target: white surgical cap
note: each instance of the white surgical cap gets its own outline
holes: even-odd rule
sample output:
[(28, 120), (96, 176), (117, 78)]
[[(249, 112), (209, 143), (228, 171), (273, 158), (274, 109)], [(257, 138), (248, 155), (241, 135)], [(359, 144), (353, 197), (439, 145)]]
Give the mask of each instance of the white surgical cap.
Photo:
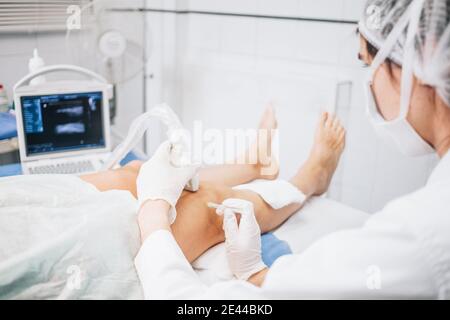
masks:
[[(418, 29), (415, 35), (415, 45), (413, 71), (416, 77), (426, 84), (434, 87), (441, 98), (450, 108), (450, 0), (424, 0)], [(363, 37), (375, 48), (380, 49), (387, 37), (403, 15), (408, 12), (411, 5), (415, 0), (367, 0), (363, 17), (359, 23), (359, 30)], [(391, 60), (401, 66), (403, 59), (403, 50), (407, 33), (407, 27), (397, 41), (389, 56)]]

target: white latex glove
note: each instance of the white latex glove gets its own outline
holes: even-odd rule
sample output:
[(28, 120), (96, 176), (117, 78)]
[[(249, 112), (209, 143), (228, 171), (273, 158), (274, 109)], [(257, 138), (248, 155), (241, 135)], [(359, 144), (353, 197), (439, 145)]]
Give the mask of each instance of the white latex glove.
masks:
[(198, 166), (194, 165), (189, 166), (177, 167), (173, 166), (170, 161), (171, 151), (171, 143), (165, 140), (159, 147), (151, 159), (144, 163), (141, 167), (136, 181), (138, 201), (140, 207), (146, 200), (166, 200), (171, 206), (171, 210), (169, 220), (171, 224), (175, 221), (176, 215), (175, 206), (182, 192), (184, 187), (187, 183), (197, 172)]
[[(224, 214), (223, 224), (223, 228), (225, 232), (225, 242), (228, 262), (232, 272), (238, 279), (247, 280), (252, 276), (266, 267), (262, 260), (261, 249), (261, 231), (254, 214), (253, 204), (248, 201), (240, 199), (226, 199), (217, 210), (217, 214)], [(240, 213), (241, 217), (239, 225), (237, 224), (236, 213)]]

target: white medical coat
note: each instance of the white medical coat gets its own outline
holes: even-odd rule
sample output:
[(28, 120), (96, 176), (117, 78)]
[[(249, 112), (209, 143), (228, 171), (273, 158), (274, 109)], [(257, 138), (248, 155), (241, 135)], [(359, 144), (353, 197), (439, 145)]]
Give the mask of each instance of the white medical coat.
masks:
[(137, 271), (143, 287), (144, 294), (147, 299), (255, 299), (263, 298), (276, 299), (347, 299), (409, 298), (428, 299), (450, 299), (450, 153), (449, 151), (434, 170), (425, 187), (415, 192), (388, 203), (385, 208), (368, 219), (362, 228), (345, 230), (333, 233), (320, 239), (302, 253), (285, 256), (278, 259), (270, 269), (261, 288), (256, 287), (246, 282), (235, 280), (217, 283), (209, 287), (202, 283), (184, 256), (170, 232), (166, 231), (158, 231), (149, 236), (143, 244), (135, 260)]

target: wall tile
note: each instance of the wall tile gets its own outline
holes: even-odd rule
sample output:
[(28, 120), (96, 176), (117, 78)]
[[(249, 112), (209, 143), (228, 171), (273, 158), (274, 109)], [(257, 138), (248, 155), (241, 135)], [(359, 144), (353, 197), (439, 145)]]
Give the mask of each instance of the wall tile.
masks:
[(343, 0), (343, 18), (346, 20), (350, 20), (359, 21), (363, 12), (365, 3), (366, 3), (366, 0)]
[(330, 23), (308, 22), (297, 22), (295, 28), (295, 32), (290, 35), (290, 41), (294, 42), (296, 46), (296, 58), (303, 60), (301, 61), (317, 62), (327, 64), (337, 64), (338, 60), (339, 39), (341, 35), (342, 26)]
[(275, 1), (271, 0), (257, 0), (257, 13), (262, 15), (283, 16), (299, 16), (300, 8), (300, 0), (279, 0)]
[(224, 17), (220, 19), (221, 25), (221, 31), (220, 35), (221, 41), (220, 50), (226, 52), (248, 54), (254, 55), (256, 51), (256, 30), (257, 22), (255, 19), (234, 17)]
[(367, 209), (372, 201), (372, 188), (368, 187), (367, 188), (359, 187), (343, 186), (341, 192), (341, 197), (340, 201), (350, 206), (364, 211), (371, 212)]
[(225, 1), (221, 0), (189, 0), (189, 7), (191, 10), (206, 11), (230, 12), (233, 13), (255, 13), (257, 8), (257, 0), (244, 0), (246, 1), (238, 0), (229, 0)]
[(356, 32), (358, 26), (351, 24), (341, 25), (339, 36), (338, 34), (339, 44), (338, 55), (339, 59), (338, 63), (342, 66), (357, 68), (360, 68), (362, 65), (361, 61), (358, 59), (358, 55), (360, 47), (360, 43), (359, 36)]
[(33, 50), (37, 45), (36, 34), (0, 34), (0, 40), (1, 50), (0, 55), (4, 56), (5, 55), (28, 54), (31, 55)]
[(189, 47), (194, 47), (203, 49), (216, 50), (220, 50), (220, 21), (217, 17), (213, 16), (203, 15), (192, 15), (188, 20), (188, 26), (187, 43)]
[(145, 2), (153, 3), (158, 2), (164, 0), (125, 0), (127, 1), (119, 0), (108, 0), (108, 5), (109, 7), (120, 8), (141, 8), (143, 7)]
[(268, 19), (258, 20), (257, 35), (257, 54), (261, 56), (267, 57), (290, 58), (294, 58), (296, 55), (296, 41), (291, 37), (297, 33), (297, 22), (293, 21), (283, 21)]
[(300, 0), (300, 15), (304, 17), (316, 18), (331, 19), (343, 19), (343, 0)]
[(28, 64), (29, 54), (22, 54), (20, 55), (12, 55), (14, 56), (6, 55), (4, 56), (0, 55), (0, 66), (1, 70), (0, 77), (0, 82), (6, 87), (8, 97), (11, 103), (13, 98), (13, 93), (12, 89), (15, 83), (28, 73)]

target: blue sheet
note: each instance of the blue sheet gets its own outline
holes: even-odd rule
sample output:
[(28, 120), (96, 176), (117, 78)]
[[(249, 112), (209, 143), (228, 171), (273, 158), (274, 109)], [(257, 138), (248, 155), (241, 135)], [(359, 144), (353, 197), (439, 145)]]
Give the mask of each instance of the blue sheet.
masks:
[(10, 113), (4, 112), (0, 112), (0, 140), (9, 139), (13, 138), (17, 136), (16, 121), (16, 119), (14, 115)]
[(22, 173), (22, 169), (20, 164), (7, 164), (9, 165), (4, 165), (0, 166), (0, 177), (5, 177), (10, 176), (21, 175)]
[[(5, 177), (10, 176), (21, 175), (22, 173), (21, 163), (16, 163), (15, 164), (11, 164), (5, 165), (0, 166), (0, 177)], [(120, 163), (122, 166), (133, 160), (139, 160), (139, 159), (134, 153), (130, 152)]]
[(261, 236), (262, 243), (262, 258), (264, 263), (269, 267), (280, 257), (284, 255), (292, 254), (292, 251), (287, 242), (283, 241), (279, 239), (272, 233), (266, 233)]

